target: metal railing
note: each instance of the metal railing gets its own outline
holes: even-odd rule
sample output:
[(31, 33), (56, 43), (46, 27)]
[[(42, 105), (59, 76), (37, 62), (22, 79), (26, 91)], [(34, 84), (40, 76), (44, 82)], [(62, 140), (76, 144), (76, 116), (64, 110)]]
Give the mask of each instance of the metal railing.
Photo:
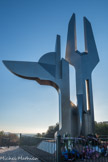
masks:
[(79, 161), (77, 162), (84, 160), (82, 161), (93, 162), (108, 162), (108, 138), (106, 136), (102, 136), (97, 138), (92, 136), (83, 137), (79, 138), (68, 137), (62, 138), (59, 135), (58, 147), (60, 150), (58, 152), (57, 158), (57, 162), (72, 161)]
[(34, 156), (40, 159), (41, 161), (46, 162), (57, 162), (74, 161), (78, 162), (82, 161), (87, 162), (108, 162), (108, 136), (101, 136), (97, 138), (98, 137), (91, 136), (83, 137), (79, 138), (67, 137), (64, 138), (59, 135), (55, 138), (57, 139), (38, 137), (30, 137), (22, 135), (20, 139), (20, 146), (25, 150), (30, 153)]

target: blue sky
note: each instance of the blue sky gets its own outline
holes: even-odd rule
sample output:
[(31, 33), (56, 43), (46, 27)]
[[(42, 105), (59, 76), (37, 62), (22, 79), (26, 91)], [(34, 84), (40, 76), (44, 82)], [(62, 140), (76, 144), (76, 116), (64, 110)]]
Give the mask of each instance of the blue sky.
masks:
[[(32, 133), (43, 132), (47, 130), (48, 126), (53, 125), (58, 122), (59, 111), (58, 102), (58, 95), (55, 89), (51, 87), (47, 86), (40, 86), (37, 82), (33, 81), (25, 80), (18, 77), (9, 72), (5, 66), (3, 65), (2, 60), (30, 61), (35, 61), (37, 62), (40, 57), (47, 52), (54, 51), (56, 35), (59, 34), (61, 35), (61, 54), (64, 59), (65, 53), (67, 34), (67, 30), (69, 19), (74, 12), (76, 14), (77, 30), (77, 38), (78, 50), (84, 51), (83, 22), (83, 17), (86, 16), (90, 22), (91, 22), (97, 47), (100, 59), (100, 61), (93, 72), (92, 76), (94, 104), (95, 116), (96, 121), (108, 121), (108, 53), (107, 55), (108, 48), (108, 0), (101, 1), (95, 0), (86, 1), (88, 0), (0, 0), (0, 130), (15, 132)], [(72, 101), (76, 103), (75, 90), (75, 74), (74, 70), (72, 66), (70, 66), (70, 96)]]

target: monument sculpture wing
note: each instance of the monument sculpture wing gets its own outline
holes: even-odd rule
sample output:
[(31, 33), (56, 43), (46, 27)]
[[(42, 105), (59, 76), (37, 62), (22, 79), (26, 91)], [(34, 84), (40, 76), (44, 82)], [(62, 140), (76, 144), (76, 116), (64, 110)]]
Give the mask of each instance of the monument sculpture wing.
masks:
[[(3, 62), (8, 69), (13, 73), (18, 76), (26, 79), (29, 79), (36, 80), (34, 79), (39, 78), (43, 80), (44, 79), (46, 79), (52, 76), (52, 77), (55, 76), (55, 65), (41, 64), (43, 63), (32, 62), (16, 61), (3, 61)], [(50, 66), (49, 71), (48, 70), (48, 66)]]

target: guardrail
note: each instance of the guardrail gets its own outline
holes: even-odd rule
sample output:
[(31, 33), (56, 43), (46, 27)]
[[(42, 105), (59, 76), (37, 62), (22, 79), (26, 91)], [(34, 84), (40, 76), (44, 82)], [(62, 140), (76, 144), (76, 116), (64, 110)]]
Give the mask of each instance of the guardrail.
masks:
[(108, 136), (101, 136), (97, 138), (98, 137), (90, 136), (77, 138), (69, 137), (64, 137), (64, 138), (59, 135), (55, 138), (57, 139), (48, 138), (44, 138), (32, 137), (24, 136), (22, 135), (20, 139), (20, 146), (25, 150), (30, 153), (34, 156), (39, 158), (41, 161), (46, 162), (57, 162), (74, 161), (78, 162), (82, 161), (87, 162), (108, 162)]
[(59, 139), (58, 143), (59, 147), (58, 148), (60, 149), (57, 157), (57, 162), (72, 161), (78, 161), (78, 162), (83, 160), (89, 162), (87, 161), (91, 162), (95, 161), (100, 162), (108, 162), (108, 138), (104, 136), (105, 137), (99, 137), (97, 138), (93, 136), (90, 136), (78, 138), (69, 137), (61, 138), (59, 135)]

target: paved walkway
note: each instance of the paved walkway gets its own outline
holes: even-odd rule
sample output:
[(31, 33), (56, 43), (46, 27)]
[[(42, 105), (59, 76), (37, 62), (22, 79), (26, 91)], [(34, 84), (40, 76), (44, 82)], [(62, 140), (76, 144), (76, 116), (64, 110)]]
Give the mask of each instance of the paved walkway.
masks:
[(30, 154), (23, 150), (24, 149), (19, 148), (19, 146), (13, 147), (13, 146), (8, 148), (6, 147), (0, 147), (0, 161), (13, 162), (20, 162), (18, 161), (25, 162), (42, 162), (39, 160), (35, 157), (34, 157)]

